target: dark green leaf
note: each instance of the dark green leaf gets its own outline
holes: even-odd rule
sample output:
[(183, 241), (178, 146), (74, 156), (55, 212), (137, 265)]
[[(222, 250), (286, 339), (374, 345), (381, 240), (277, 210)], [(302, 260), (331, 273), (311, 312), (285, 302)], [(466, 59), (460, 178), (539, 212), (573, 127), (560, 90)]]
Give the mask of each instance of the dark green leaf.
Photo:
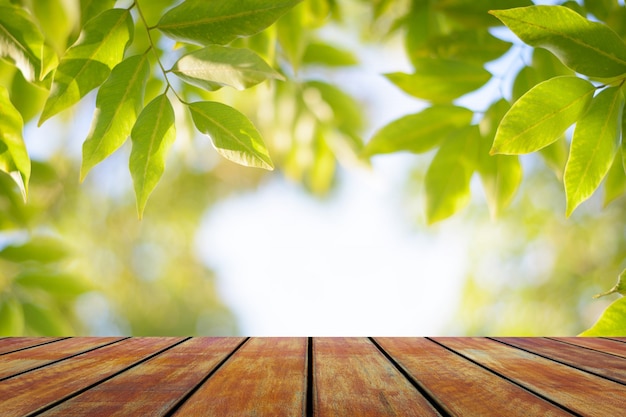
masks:
[(185, 55), (179, 59), (170, 71), (188, 83), (205, 89), (209, 91), (214, 91), (224, 86), (230, 86), (242, 90), (253, 86), (267, 79), (284, 79), (284, 77), (271, 68), (260, 56), (248, 49), (234, 48), (216, 45), (211, 45)]
[(505, 9), (524, 6), (529, 6), (532, 4), (531, 0), (439, 0), (434, 4), (435, 9), (442, 12), (465, 26), (472, 28), (494, 26), (499, 25), (498, 21), (488, 14), (489, 11), (495, 9)]
[(81, 18), (81, 28), (90, 20), (106, 10), (113, 8), (115, 4), (116, 0), (80, 0)]
[(31, 168), (30, 161), (22, 135), (23, 121), (20, 114), (10, 101), (8, 92), (4, 86), (0, 85), (0, 170), (5, 172), (11, 176), (22, 192), (25, 201), (28, 194), (28, 186)]
[(390, 123), (376, 132), (363, 151), (364, 156), (368, 156), (401, 151), (407, 151), (418, 153), (429, 151), (439, 144), (453, 132), (470, 124), (474, 113), (466, 108), (448, 105), (428, 107), (420, 113), (405, 116)]
[(137, 202), (137, 210), (141, 219), (148, 198), (158, 183), (164, 171), (167, 153), (176, 136), (175, 127), (175, 115), (171, 104), (166, 94), (162, 94), (154, 99), (141, 111), (131, 132), (132, 148), (129, 166), (134, 185)]
[(588, 76), (599, 77), (613, 77), (626, 73), (626, 45), (614, 31), (604, 24), (590, 21), (568, 8), (560, 6), (532, 6), (530, 7), (492, 11), (494, 15), (504, 22), (520, 39), (531, 46), (544, 48), (549, 50), (557, 56), (562, 62), (575, 71)]
[(578, 205), (590, 197), (600, 184), (610, 168), (617, 152), (619, 145), (622, 113), (624, 105), (624, 96), (619, 87), (611, 87), (604, 90), (594, 98), (588, 111), (578, 122), (575, 129), (570, 149), (570, 153), (565, 170), (564, 179), (567, 202), (567, 215), (569, 216)]
[(166, 12), (158, 23), (156, 27), (167, 36), (179, 41), (197, 43), (202, 45), (215, 44), (226, 44), (237, 38), (253, 35), (269, 26), (292, 7), (302, 0), (277, 0), (269, 2), (265, 0), (241, 0), (237, 1), (227, 0), (188, 0)]
[(68, 250), (63, 243), (56, 238), (40, 236), (41, 237), (35, 237), (26, 243), (21, 245), (11, 245), (4, 248), (0, 251), (0, 258), (10, 261), (20, 263), (32, 261), (42, 263), (54, 263), (66, 259), (69, 254)]
[(149, 63), (146, 54), (139, 56), (134, 56), (126, 59), (116, 66), (109, 77), (99, 90), (96, 101), (96, 110), (91, 129), (86, 140), (83, 145), (83, 156), (80, 176), (82, 181), (91, 168), (117, 150), (126, 140), (130, 134), (143, 104), (143, 97), (145, 86), (149, 73)]
[(481, 139), (478, 127), (474, 125), (460, 129), (448, 136), (438, 151), (429, 167), (425, 177), (426, 205), (426, 215), (428, 223), (431, 224), (449, 217), (466, 206), (470, 199), (470, 180), (475, 168)]
[(414, 59), (415, 70), (413, 74), (396, 73), (384, 74), (391, 82), (410, 95), (436, 103), (447, 103), (482, 86), (491, 78), (491, 74), (480, 65), (471, 63), (440, 59), (426, 59)]
[(352, 66), (358, 64), (358, 60), (352, 52), (347, 50), (341, 49), (333, 45), (321, 42), (310, 42), (307, 46), (302, 61), (306, 64), (318, 64), (331, 67), (348, 66)]
[(619, 7), (618, 0), (584, 0), (583, 4), (587, 10), (599, 19), (606, 21), (615, 9)]
[(44, 37), (37, 25), (33, 20), (31, 15), (20, 7), (14, 5), (2, 4), (0, 7), (0, 57), (9, 57), (20, 70), (25, 78), (31, 82), (44, 77), (46, 74), (41, 72), (42, 68), (42, 54)]
[(274, 168), (266, 147), (260, 134), (249, 119), (238, 111), (226, 105), (215, 102), (196, 102), (189, 105), (193, 121), (196, 127), (200, 132), (209, 136), (218, 153), (227, 159), (244, 166), (256, 167), (270, 170)]
[(585, 113), (593, 96), (595, 89), (593, 85), (587, 81), (580, 78), (563, 76), (554, 78), (536, 85), (515, 103), (503, 119), (498, 129), (491, 154), (520, 154), (534, 152), (554, 142), (575, 122)]
[(132, 38), (133, 32), (133, 21), (129, 11), (120, 9), (112, 9), (104, 12), (88, 22), (78, 40), (68, 50), (61, 60), (55, 73), (50, 93), (39, 121), (39, 125), (52, 116), (65, 109), (72, 106), (89, 92), (103, 83), (109, 75), (113, 67), (121, 61), (126, 47)]
[(580, 334), (579, 336), (598, 337), (622, 337), (626, 336), (626, 297), (621, 297), (612, 303), (602, 314), (596, 323), (589, 329)]

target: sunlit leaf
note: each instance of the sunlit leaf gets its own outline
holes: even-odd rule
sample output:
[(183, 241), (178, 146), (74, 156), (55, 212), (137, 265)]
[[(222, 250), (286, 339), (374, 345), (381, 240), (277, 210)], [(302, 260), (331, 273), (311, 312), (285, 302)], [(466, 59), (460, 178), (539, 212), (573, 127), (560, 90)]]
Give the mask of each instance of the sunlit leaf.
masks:
[(39, 121), (39, 125), (52, 116), (73, 105), (89, 92), (103, 83), (109, 75), (113, 67), (121, 61), (126, 47), (133, 35), (133, 21), (129, 10), (111, 9), (100, 14), (86, 24), (78, 40), (70, 47), (62, 58), (54, 75), (51, 91)]
[(599, 185), (611, 166), (619, 146), (622, 113), (624, 105), (624, 96), (619, 87), (610, 87), (601, 92), (594, 98), (588, 111), (578, 122), (575, 129), (570, 149), (570, 153), (565, 170), (564, 181), (567, 200), (567, 215), (569, 216), (577, 206), (591, 196)]
[(603, 201), (604, 207), (622, 195), (626, 192), (626, 174), (625, 174), (622, 162), (622, 157), (620, 152), (618, 152), (607, 174), (604, 187), (605, 191)]
[(22, 192), (25, 201), (28, 194), (28, 186), (31, 168), (30, 161), (24, 141), (22, 132), (23, 128), (23, 121), (20, 114), (10, 101), (8, 91), (4, 86), (0, 85), (0, 170), (5, 172), (13, 178)]
[(309, 42), (304, 53), (302, 60), (304, 64), (316, 64), (333, 67), (344, 66), (351, 66), (356, 65), (358, 61), (355, 55), (351, 51), (338, 48), (337, 46), (322, 42), (317, 41), (313, 42)]
[(170, 71), (190, 84), (203, 88), (209, 91), (214, 91), (224, 86), (230, 86), (240, 90), (248, 88), (268, 79), (284, 79), (284, 77), (269, 66), (260, 56), (248, 49), (234, 48), (216, 45), (211, 45), (185, 55), (179, 59)]
[(478, 163), (478, 169), (485, 191), (492, 217), (497, 217), (511, 202), (522, 180), (522, 169), (518, 156), (500, 155), (489, 156), (489, 151), (492, 145), (497, 127), (501, 119), (509, 108), (509, 104), (503, 99), (490, 106), (480, 124), (482, 140)]
[(584, 0), (583, 4), (588, 11), (598, 18), (602, 20), (606, 20), (611, 14), (614, 10), (618, 8), (618, 0)]
[(112, 8), (115, 4), (116, 0), (80, 0), (80, 19), (81, 27), (85, 25), (88, 21), (105, 11)]
[(540, 81), (544, 81), (559, 76), (571, 76), (575, 75), (573, 70), (564, 65), (555, 55), (546, 49), (540, 48), (533, 49), (531, 66), (536, 70)]
[(313, 146), (314, 158), (309, 177), (309, 183), (312, 191), (319, 195), (323, 195), (328, 192), (332, 185), (334, 177), (336, 165), (335, 157), (332, 150), (328, 145), (326, 141), (319, 131), (315, 135)]
[(188, 0), (166, 12), (155, 27), (168, 36), (179, 41), (197, 43), (202, 45), (215, 44), (226, 44), (238, 37), (250, 36), (266, 28), (302, 0), (278, 0), (269, 2), (264, 0), (241, 0), (237, 1), (227, 0)]
[(363, 151), (364, 156), (404, 151), (419, 153), (429, 151), (439, 144), (451, 133), (470, 124), (474, 113), (466, 108), (448, 105), (428, 107), (420, 113), (405, 116), (388, 124), (376, 132)]
[(626, 297), (622, 297), (610, 304), (610, 305), (602, 314), (596, 323), (589, 329), (581, 333), (580, 336), (597, 337), (602, 337), (617, 336), (622, 337), (626, 336)]
[(14, 279), (14, 284), (23, 287), (28, 290), (41, 290), (46, 292), (57, 298), (73, 298), (83, 293), (93, 289), (93, 285), (89, 284), (84, 278), (74, 275), (66, 273), (52, 272), (48, 272), (44, 270), (36, 270), (23, 272)]
[(209, 136), (217, 152), (227, 159), (241, 165), (272, 170), (274, 167), (266, 147), (260, 134), (248, 118), (233, 108), (218, 102), (196, 102), (189, 105), (193, 121), (196, 127), (200, 132)]
[(486, 30), (474, 30), (457, 31), (443, 35), (433, 37), (427, 41), (429, 50), (436, 57), (468, 62), (483, 64), (498, 58), (508, 51), (512, 44), (509, 42), (499, 39), (492, 35)]
[(22, 8), (15, 5), (2, 4), (0, 7), (0, 57), (7, 57), (11, 59), (27, 80), (34, 81), (46, 74), (41, 74), (42, 56), (44, 37), (31, 15)]
[(70, 34), (74, 29), (74, 24), (78, 22), (78, 15), (72, 6), (74, 6), (66, 1), (58, 0), (32, 0), (32, 9), (43, 32), (46, 38), (46, 42), (50, 44), (59, 55), (63, 53), (67, 47), (67, 41)]
[(539, 153), (547, 165), (554, 173), (559, 180), (562, 180), (566, 163), (567, 162), (569, 147), (564, 135), (563, 135), (553, 143), (539, 150)]
[(579, 73), (590, 76), (601, 77), (613, 77), (626, 73), (626, 45), (616, 33), (603, 23), (589, 21), (567, 7), (559, 6), (531, 6), (529, 7), (493, 11), (491, 12), (510, 28), (520, 39), (531, 46), (548, 49), (570, 68)]
[[(361, 131), (365, 124), (361, 104), (348, 94), (341, 89), (334, 85), (319, 81), (310, 81), (303, 84), (303, 95), (308, 106), (311, 111), (316, 114), (321, 121), (329, 125), (334, 126), (345, 133), (352, 135), (356, 135)], [(330, 112), (324, 111), (330, 109)]]
[(96, 101), (96, 110), (91, 129), (86, 140), (83, 145), (83, 156), (80, 176), (82, 181), (91, 168), (106, 158), (121, 146), (129, 136), (143, 104), (143, 95), (149, 72), (149, 64), (146, 54), (139, 56), (134, 56), (126, 59), (116, 66), (109, 77), (99, 90)]
[(19, 245), (10, 245), (0, 250), (0, 258), (10, 261), (19, 263), (32, 261), (46, 264), (58, 262), (67, 258), (69, 252), (65, 245), (57, 238), (45, 236), (38, 236), (23, 244)]
[(25, 80), (21, 72), (16, 71), (11, 84), (9, 96), (11, 97), (11, 101), (21, 115), (24, 122), (26, 124), (33, 118), (39, 114), (48, 95), (48, 91), (35, 85)]
[(449, 217), (466, 206), (470, 199), (470, 181), (475, 168), (480, 144), (480, 133), (477, 126), (473, 125), (460, 129), (448, 136), (438, 151), (429, 167), (425, 177), (426, 205), (426, 217), (429, 224), (431, 224)]
[(537, 85), (518, 100), (504, 117), (498, 129), (491, 154), (520, 154), (534, 152), (554, 142), (575, 122), (586, 112), (596, 87), (581, 78), (564, 76), (551, 79)]
[(141, 111), (131, 132), (132, 148), (130, 157), (129, 166), (134, 185), (137, 203), (137, 210), (141, 219), (148, 198), (156, 186), (164, 171), (167, 152), (175, 139), (175, 117), (173, 108), (166, 94), (162, 94), (154, 99)]
[(414, 59), (415, 72), (411, 74), (399, 73), (385, 74), (385, 77), (405, 92), (415, 97), (431, 101), (435, 103), (447, 103), (482, 86), (491, 78), (491, 74), (480, 64), (440, 59), (426, 59)]
[(302, 60), (308, 41), (308, 33), (305, 29), (305, 22), (307, 10), (305, 9), (306, 3), (302, 3), (292, 9), (278, 20), (277, 25), (277, 37), (280, 43), (281, 50), (295, 71), (300, 68)]
[(24, 331), (24, 317), (21, 305), (15, 298), (0, 298), (0, 336), (22, 336)]

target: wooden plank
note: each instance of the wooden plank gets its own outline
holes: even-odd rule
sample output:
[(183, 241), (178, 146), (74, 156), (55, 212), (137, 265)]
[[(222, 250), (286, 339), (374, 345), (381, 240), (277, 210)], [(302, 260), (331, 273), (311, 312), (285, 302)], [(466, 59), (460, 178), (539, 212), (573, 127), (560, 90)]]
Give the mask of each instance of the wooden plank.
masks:
[(41, 416), (137, 416), (164, 416), (201, 381), (245, 339), (241, 338), (216, 338), (201, 337), (188, 340), (137, 366), (45, 412)]
[(23, 349), (48, 343), (64, 339), (57, 337), (8, 337), (0, 340), (0, 355)]
[(315, 338), (313, 345), (313, 376), (314, 380), (313, 393), (313, 415), (318, 417), (335, 416), (440, 416), (438, 412), (420, 393), (367, 338)]
[(497, 340), (547, 357), (569, 365), (573, 367), (603, 376), (622, 383), (626, 383), (626, 359), (621, 358), (608, 354), (570, 345), (556, 341), (539, 338), (518, 338), (511, 337), (507, 338), (494, 338)]
[(501, 343), (493, 340), (481, 338), (435, 338), (436, 341), (450, 348), (538, 394), (548, 398), (572, 411), (587, 416), (594, 417), (619, 416), (624, 414), (624, 398), (626, 398), (626, 386), (550, 360), (536, 355)]
[(132, 338), (88, 352), (74, 357), (0, 382), (0, 408), (3, 417), (13, 417), (29, 415), (61, 401), (125, 369), (150, 356), (183, 340), (182, 338)]
[(247, 416), (255, 415), (277, 417), (284, 416), (305, 416), (306, 382), (307, 338), (254, 338), (249, 340), (223, 365), (176, 411), (175, 416)]
[(119, 337), (82, 337), (80, 338), (70, 338), (58, 341), (52, 345), (47, 344), (38, 346), (25, 350), (20, 350), (0, 356), (0, 380), (5, 379), (11, 376), (61, 360), (65, 358), (123, 339)]
[(494, 374), (427, 339), (421, 338), (377, 338), (376, 342), (427, 392), (452, 416), (472, 417), (533, 416), (570, 416), (572, 415), (514, 384)]
[(596, 338), (582, 337), (559, 337), (554, 339), (563, 342), (592, 349), (606, 353), (626, 358), (626, 344), (613, 340)]

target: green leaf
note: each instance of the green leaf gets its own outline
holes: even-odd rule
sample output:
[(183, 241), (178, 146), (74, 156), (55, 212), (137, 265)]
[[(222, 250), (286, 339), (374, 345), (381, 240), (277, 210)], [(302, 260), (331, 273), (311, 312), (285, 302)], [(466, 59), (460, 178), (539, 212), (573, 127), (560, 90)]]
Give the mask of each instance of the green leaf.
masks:
[(170, 71), (188, 83), (212, 91), (217, 90), (224, 86), (230, 86), (240, 90), (251, 87), (267, 79), (275, 79), (284, 80), (283, 76), (270, 67), (260, 56), (248, 49), (234, 48), (216, 45), (211, 45), (185, 55), (178, 60)]
[(595, 294), (593, 298), (598, 298), (612, 294), (617, 293), (622, 295), (626, 295), (626, 270), (623, 270), (618, 277), (617, 283), (608, 291), (599, 294)]
[(82, 27), (90, 20), (106, 10), (113, 8), (115, 4), (116, 0), (80, 0), (80, 23)]
[(33, 84), (26, 81), (21, 72), (16, 71), (11, 84), (9, 95), (14, 106), (19, 111), (25, 124), (39, 114), (43, 106), (48, 95), (48, 91)]
[(528, 7), (493, 11), (489, 12), (497, 17), (506, 25), (523, 41), (531, 46), (544, 48), (549, 50), (553, 53), (567, 66), (577, 72), (588, 76), (599, 77), (613, 77), (626, 73), (626, 45), (614, 31), (603, 23), (589, 21), (567, 7), (557, 6), (532, 6)]
[(14, 284), (25, 288), (30, 291), (34, 289), (42, 290), (52, 295), (57, 298), (73, 298), (83, 293), (93, 289), (93, 286), (88, 283), (84, 278), (69, 274), (38, 270), (21, 273), (14, 280)]
[(8, 91), (4, 86), (0, 85), (0, 170), (5, 172), (10, 175), (17, 184), (21, 191), (25, 202), (28, 194), (28, 186), (31, 168), (30, 161), (24, 141), (22, 133), (23, 127), (23, 121), (20, 114), (10, 101)]
[(595, 89), (593, 85), (587, 81), (576, 77), (570, 77), (565, 76), (551, 79), (536, 85), (516, 102), (504, 117), (499, 127), (490, 154), (520, 154), (534, 152), (554, 142), (575, 122), (585, 113), (592, 99)]
[(74, 24), (77, 23), (78, 15), (71, 10), (73, 5), (64, 0), (32, 0), (32, 10), (46, 38), (46, 42), (50, 44), (59, 55), (64, 53), (68, 45), (67, 43), (70, 33), (75, 29)]
[(214, 44), (226, 44), (239, 37), (246, 37), (259, 32), (269, 26), (301, 0), (277, 0), (269, 2), (265, 0), (241, 0), (237, 1), (227, 0), (188, 0), (168, 11), (159, 21), (156, 28), (168, 36), (178, 41), (196, 43), (203, 45)]
[(352, 66), (358, 64), (358, 61), (355, 55), (351, 52), (323, 42), (315, 41), (308, 44), (304, 53), (302, 60), (304, 64), (317, 64), (331, 67)]
[(429, 167), (425, 177), (426, 205), (426, 212), (427, 222), (431, 224), (449, 217), (466, 206), (470, 199), (470, 181), (475, 168), (481, 139), (479, 130), (477, 126), (471, 125), (452, 133), (444, 142), (438, 151)]
[(617, 152), (615, 159), (606, 177), (605, 186), (605, 191), (603, 205), (606, 206), (614, 200), (623, 195), (626, 191), (626, 177), (623, 166), (621, 152)]
[(396, 73), (385, 74), (385, 77), (401, 89), (412, 96), (436, 103), (447, 103), (482, 86), (491, 78), (491, 74), (479, 64), (443, 59), (425, 59), (414, 59), (415, 70), (414, 74)]
[(8, 298), (0, 299), (0, 336), (22, 336), (24, 332), (24, 317), (21, 305), (15, 298)]
[[(365, 125), (362, 112), (362, 105), (351, 96), (339, 88), (331, 84), (319, 81), (310, 81), (303, 84), (303, 96), (308, 107), (318, 118), (322, 122), (330, 126), (337, 127), (340, 131), (353, 136), (358, 135)], [(325, 110), (331, 109), (331, 113)], [(325, 107), (322, 103), (326, 103)]]
[(308, 41), (308, 33), (305, 29), (305, 22), (307, 10), (303, 7), (307, 4), (303, 3), (291, 10), (278, 20), (277, 25), (277, 37), (280, 43), (281, 48), (285, 56), (295, 71), (299, 70)]
[(83, 156), (80, 176), (82, 182), (90, 169), (110, 155), (124, 143), (130, 134), (143, 104), (143, 96), (150, 69), (147, 54), (127, 58), (115, 67), (106, 81), (99, 90), (96, 100), (96, 110), (91, 129), (83, 146)]
[(11, 245), (7, 246), (0, 251), (0, 258), (17, 263), (31, 262), (36, 262), (45, 264), (58, 262), (67, 258), (69, 254), (68, 250), (62, 242), (56, 238), (45, 236), (34, 237), (23, 245)]
[(601, 92), (594, 98), (588, 111), (578, 122), (575, 129), (570, 149), (570, 153), (565, 170), (564, 179), (567, 202), (567, 216), (569, 216), (578, 205), (590, 197), (597, 188), (610, 168), (619, 147), (622, 113), (624, 105), (624, 96), (620, 87), (610, 87)]
[(611, 304), (609, 306), (602, 314), (596, 323), (589, 329), (581, 333), (579, 336), (596, 337), (604, 337), (617, 336), (622, 337), (626, 336), (626, 297), (622, 297)]
[(512, 44), (497, 38), (490, 34), (486, 29), (482, 30), (469, 30), (457, 31), (428, 39), (427, 44), (428, 48), (431, 52), (432, 56), (459, 61), (471, 62), (481, 64), (494, 60), (498, 58), (508, 51)]
[(211, 138), (213, 145), (219, 154), (229, 160), (241, 165), (272, 170), (274, 167), (266, 147), (260, 134), (249, 119), (237, 110), (221, 103), (204, 101), (189, 104), (193, 121), (197, 129)]
[(366, 145), (363, 151), (364, 156), (404, 151), (419, 153), (427, 152), (437, 146), (451, 133), (470, 124), (474, 113), (466, 108), (449, 105), (440, 105), (427, 108), (419, 113), (405, 116), (388, 124), (376, 132), (372, 138)]
[(573, 71), (562, 63), (555, 55), (546, 49), (538, 48), (533, 50), (531, 67), (536, 70), (540, 81), (544, 81), (559, 76), (575, 76), (574, 71)]
[(567, 162), (569, 147), (564, 134), (561, 137), (551, 144), (539, 150), (539, 153), (547, 165), (554, 173), (559, 180), (562, 180), (566, 163)]
[(170, 146), (174, 142), (176, 134), (175, 129), (175, 116), (173, 108), (166, 94), (162, 94), (153, 99), (140, 113), (131, 132), (132, 145), (129, 166), (134, 185), (137, 202), (137, 210), (141, 219), (148, 198), (156, 186), (164, 171), (166, 156)]
[(41, 72), (42, 60), (42, 54), (44, 37), (37, 25), (30, 14), (20, 7), (12, 5), (4, 4), (0, 6), (0, 57), (9, 57), (27, 80), (34, 81), (46, 75)]
[(113, 67), (121, 61), (127, 44), (131, 41), (133, 34), (133, 21), (129, 10), (111, 9), (100, 14), (86, 24), (78, 40), (70, 47), (62, 58), (55, 72), (50, 93), (39, 121), (39, 125), (52, 116), (67, 108), (72, 106), (89, 92), (103, 83), (109, 75)]
[(440, 0), (435, 3), (435, 9), (442, 12), (467, 27), (479, 27), (495, 26), (500, 23), (488, 14), (489, 11), (498, 8), (511, 8), (531, 5), (533, 3), (529, 0)]
[(67, 323), (67, 318), (62, 315), (58, 310), (51, 306), (41, 306), (31, 303), (23, 303), (22, 306), (26, 327), (33, 333), (38, 336), (67, 336), (72, 334), (72, 329)]
[(614, 10), (619, 7), (618, 0), (584, 0), (583, 4), (586, 9), (600, 20), (607, 20)]
[(501, 155), (490, 156), (489, 151), (492, 145), (497, 127), (503, 116), (509, 108), (509, 103), (502, 99), (493, 104), (487, 111), (479, 126), (482, 138), (478, 164), (478, 169), (486, 195), (492, 217), (496, 218), (511, 202), (522, 180), (522, 168), (517, 156)]

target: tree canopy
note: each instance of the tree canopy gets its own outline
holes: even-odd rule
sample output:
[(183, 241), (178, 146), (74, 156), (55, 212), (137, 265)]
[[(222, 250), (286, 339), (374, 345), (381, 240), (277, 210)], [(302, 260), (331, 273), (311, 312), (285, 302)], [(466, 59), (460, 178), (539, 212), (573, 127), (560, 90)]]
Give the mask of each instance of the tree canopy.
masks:
[[(577, 229), (587, 216), (599, 224), (597, 233), (614, 236), (603, 257), (574, 260), (599, 266), (594, 272), (613, 279), (624, 266), (623, 205), (619, 198), (626, 190), (626, 162), (623, 137), (626, 66), (626, 7), (616, 0), (555, 2), (544, 6), (528, 0), (276, 0), (149, 1), (81, 0), (0, 0), (0, 171), (0, 235), (6, 243), (0, 250), (0, 334), (61, 334), (82, 331), (71, 303), (78, 298), (97, 303), (102, 292), (112, 297), (101, 308), (125, 312), (118, 326), (136, 334), (190, 333), (210, 322), (216, 331), (234, 332), (234, 321), (215, 294), (213, 275), (188, 251), (198, 219), (207, 205), (238, 188), (252, 187), (273, 169), (295, 180), (316, 195), (327, 195), (338, 179), (339, 167), (369, 167), (373, 159), (400, 152), (431, 155), (420, 175), (427, 224), (435, 224), (465, 210), (477, 193), (484, 193), (491, 217), (523, 236), (516, 250), (523, 251), (536, 239), (563, 250), (553, 257), (566, 256), (569, 243), (535, 229), (531, 222), (565, 221), (565, 230)], [(389, 83), (387, 88), (400, 90), (425, 106), (421, 111), (397, 118), (366, 137), (369, 119), (363, 103), (324, 75), (345, 67), (358, 67), (358, 48), (391, 43), (400, 39), (411, 70), (381, 74)], [(55, 122), (69, 133), (87, 122), (79, 165), (62, 149), (41, 159), (29, 157), (28, 134), (33, 129), (50, 129)], [(141, 222), (121, 209), (130, 203), (126, 195), (118, 198), (102, 191), (103, 184), (124, 178), (108, 168), (107, 162), (126, 157), (135, 197), (135, 208)], [(586, 335), (626, 335), (626, 300), (618, 297)], [(529, 215), (525, 209), (557, 197), (566, 203), (558, 213), (552, 208), (515, 228), (515, 221)], [(351, 48), (328, 35), (332, 26), (352, 31), (362, 46)], [(466, 99), (496, 85), (484, 109)], [(144, 216), (154, 206), (176, 204), (176, 214)], [(565, 286), (586, 278), (571, 270), (560, 277)], [(204, 288), (210, 299), (189, 296), (189, 288)], [(467, 287), (478, 296), (488, 290), (470, 280)], [(141, 303), (133, 303), (132, 294), (155, 291)], [(612, 292), (624, 294), (623, 273)], [(79, 120), (84, 108), (93, 113), (89, 122)], [(161, 303), (161, 318), (147, 313)], [(156, 279), (163, 283), (158, 291), (148, 283)], [(478, 192), (472, 178), (479, 178), (483, 190)], [(229, 188), (227, 178), (244, 183)], [(113, 296), (123, 286), (128, 297)], [(236, 171), (233, 163), (254, 169)], [(112, 249), (97, 249), (104, 239)], [(156, 188), (167, 188), (169, 195), (155, 193)], [(592, 205), (599, 197), (606, 209)], [(152, 262), (139, 262), (142, 253)], [(593, 252), (587, 246), (576, 253)]]

